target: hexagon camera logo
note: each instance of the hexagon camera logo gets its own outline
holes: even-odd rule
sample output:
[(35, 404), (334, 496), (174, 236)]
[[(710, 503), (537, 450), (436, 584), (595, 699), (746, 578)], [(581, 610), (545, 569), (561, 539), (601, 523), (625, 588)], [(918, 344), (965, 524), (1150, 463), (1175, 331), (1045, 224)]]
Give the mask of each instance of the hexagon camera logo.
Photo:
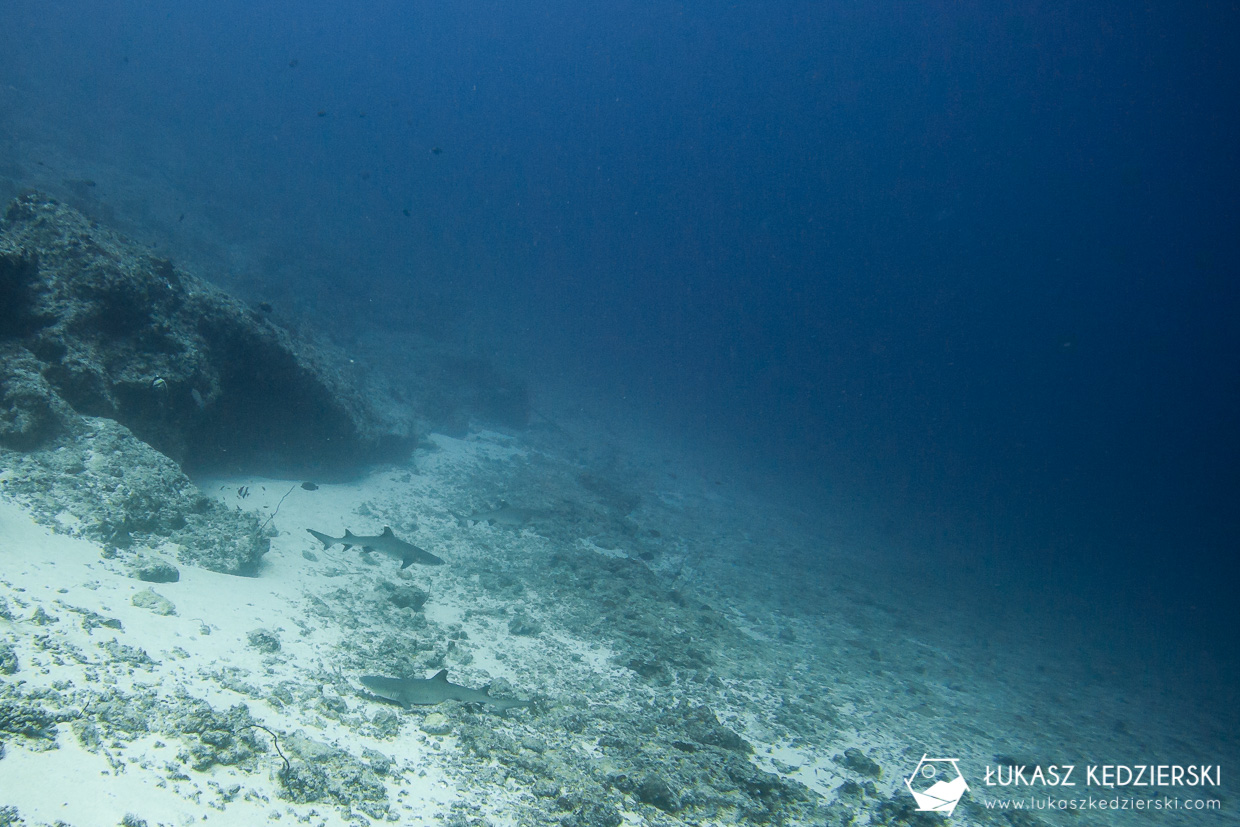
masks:
[(958, 758), (931, 758), (924, 753), (913, 773), (905, 779), (906, 786), (917, 802), (917, 811), (935, 812), (950, 816), (964, 794), (969, 788), (958, 766)]

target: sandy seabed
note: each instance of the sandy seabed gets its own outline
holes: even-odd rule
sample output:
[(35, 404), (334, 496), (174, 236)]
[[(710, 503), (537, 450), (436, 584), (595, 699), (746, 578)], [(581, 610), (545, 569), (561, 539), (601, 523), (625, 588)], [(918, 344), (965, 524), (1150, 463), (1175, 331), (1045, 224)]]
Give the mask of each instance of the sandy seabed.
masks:
[[(443, 823), (600, 825), (774, 823), (799, 824), (922, 824), (902, 781), (923, 754), (939, 752), (957, 757), (972, 785), (952, 824), (1224, 824), (1234, 817), (1222, 789), (1177, 792), (1223, 799), (1221, 812), (1038, 813), (1018, 822), (986, 807), (1006, 794), (981, 785), (982, 767), (1000, 762), (1050, 763), (1196, 754), (1195, 763), (1235, 755), (1235, 734), (1198, 717), (1187, 723), (1164, 687), (1135, 687), (1108, 671), (1106, 651), (1062, 651), (1047, 631), (970, 633), (956, 613), (926, 618), (923, 602), (909, 601), (843, 537), (828, 537), (708, 476), (633, 449), (623, 461), (578, 450), (579, 441), (551, 435), (534, 441), (486, 431), (461, 440), (436, 435), (405, 464), (381, 468), (353, 483), (305, 488), (298, 479), (196, 479), (205, 494), (261, 516), (275, 536), (258, 577), (236, 577), (181, 564), (177, 582), (145, 583), (132, 574), (136, 556), (177, 560), (176, 548), (110, 550), (72, 535), (71, 519), (52, 527), (0, 497), (0, 739), (0, 824), (106, 825)], [(404, 710), (367, 693), (357, 679), (364, 674), (427, 677), (443, 667), (454, 682), (536, 702), (506, 715), (457, 704)], [(322, 545), (307, 532), (374, 534), (386, 527), (445, 560), (445, 565), (408, 567), (382, 555)], [(504, 501), (528, 511), (528, 519), (508, 526), (467, 519)]]

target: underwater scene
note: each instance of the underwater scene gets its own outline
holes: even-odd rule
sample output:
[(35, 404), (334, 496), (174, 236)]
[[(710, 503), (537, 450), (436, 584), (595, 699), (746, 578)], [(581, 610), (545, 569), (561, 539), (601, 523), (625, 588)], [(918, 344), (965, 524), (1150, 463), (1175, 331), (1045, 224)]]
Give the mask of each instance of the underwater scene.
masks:
[(1240, 51), (1236, 3), (839, 2), (563, 2), (5, 0), (0, 6), (0, 827), (249, 825), (507, 827), (1220, 827), (1240, 824)]

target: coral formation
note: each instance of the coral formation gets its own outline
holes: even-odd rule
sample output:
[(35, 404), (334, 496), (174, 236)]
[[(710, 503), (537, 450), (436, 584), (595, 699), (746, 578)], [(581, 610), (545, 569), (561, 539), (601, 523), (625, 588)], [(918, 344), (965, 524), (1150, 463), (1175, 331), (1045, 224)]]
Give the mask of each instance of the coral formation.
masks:
[(0, 444), (25, 451), (80, 428), (79, 416), (107, 417), (127, 426), (137, 437), (187, 467), (231, 470), (259, 465), (267, 470), (325, 476), (375, 458), (388, 457), (415, 443), (410, 425), (378, 410), (347, 376), (344, 361), (324, 346), (293, 334), (219, 289), (97, 226), (77, 212), (36, 193), (27, 193), (10, 204), (0, 225)]

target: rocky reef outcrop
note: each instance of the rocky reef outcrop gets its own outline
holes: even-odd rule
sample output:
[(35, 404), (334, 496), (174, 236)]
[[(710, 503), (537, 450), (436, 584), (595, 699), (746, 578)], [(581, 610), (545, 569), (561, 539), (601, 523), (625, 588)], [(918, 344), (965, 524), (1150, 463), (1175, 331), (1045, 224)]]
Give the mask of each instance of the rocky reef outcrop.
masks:
[(414, 443), (413, 425), (393, 415), (391, 405), (375, 404), (349, 374), (348, 361), (274, 323), (266, 312), (249, 306), (143, 248), (123, 240), (77, 212), (38, 193), (26, 193), (10, 203), (0, 224), (0, 445), (27, 452), (81, 427), (81, 416), (111, 418), (185, 468), (326, 476), (354, 469), (369, 461), (395, 457)]
[(412, 426), (387, 399), (376, 405), (349, 377), (345, 360), (273, 323), (261, 309), (254, 309), (39, 193), (28, 193), (11, 202), (0, 223), (0, 493), (26, 506), (37, 519), (62, 531), (101, 542), (110, 556), (159, 548), (184, 562), (231, 574), (255, 575), (271, 540), (254, 515), (230, 509), (197, 490), (183, 468), (328, 477), (357, 470), (371, 460), (400, 458), (413, 442)]
[(126, 427), (105, 418), (82, 417), (72, 430), (29, 452), (0, 449), (0, 494), (21, 504), (40, 522), (62, 532), (102, 543), (106, 557), (126, 556), (135, 567), (149, 549), (175, 555), (179, 561), (227, 574), (256, 575), (270, 544), (270, 536), (253, 513), (230, 508), (218, 500), (205, 496), (174, 462), (134, 436)]

